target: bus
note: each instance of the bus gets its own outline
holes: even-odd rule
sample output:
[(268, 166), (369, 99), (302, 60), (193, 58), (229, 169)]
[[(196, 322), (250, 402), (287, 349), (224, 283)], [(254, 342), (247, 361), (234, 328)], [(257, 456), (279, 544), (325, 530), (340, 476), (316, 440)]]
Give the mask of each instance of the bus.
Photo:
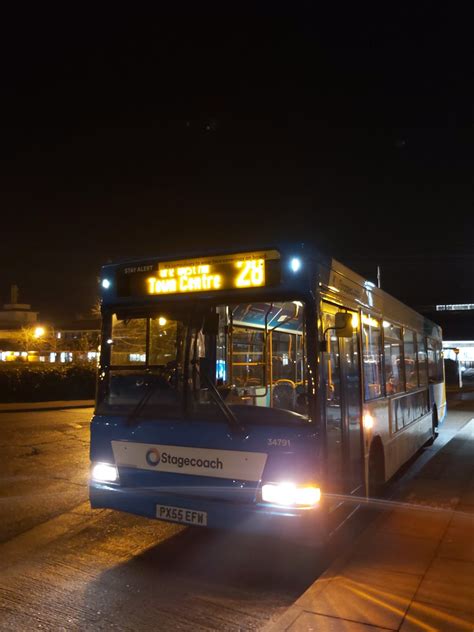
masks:
[(159, 257), (106, 265), (101, 270), (102, 331), (95, 412), (91, 424), (90, 500), (92, 508), (108, 508), (175, 523), (292, 537), (306, 536), (318, 544), (369, 497), (380, 495), (384, 484), (425, 445), (433, 441), (446, 412), (441, 328), (336, 260), (300, 245)]

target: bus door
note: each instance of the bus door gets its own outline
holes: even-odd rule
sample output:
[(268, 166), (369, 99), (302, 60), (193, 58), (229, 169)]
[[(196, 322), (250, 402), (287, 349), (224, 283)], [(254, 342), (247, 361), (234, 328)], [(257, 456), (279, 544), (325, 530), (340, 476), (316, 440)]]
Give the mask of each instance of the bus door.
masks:
[(361, 385), (357, 327), (355, 327), (352, 337), (337, 337), (335, 329), (335, 314), (342, 309), (329, 303), (323, 303), (322, 318), (322, 328), (328, 342), (327, 351), (323, 351), (322, 357), (323, 381), (323, 392), (325, 396), (327, 476), (326, 487), (329, 494), (329, 506), (331, 510), (335, 509), (347, 500), (347, 496), (356, 495), (361, 491), (363, 483), (363, 461), (361, 427)]

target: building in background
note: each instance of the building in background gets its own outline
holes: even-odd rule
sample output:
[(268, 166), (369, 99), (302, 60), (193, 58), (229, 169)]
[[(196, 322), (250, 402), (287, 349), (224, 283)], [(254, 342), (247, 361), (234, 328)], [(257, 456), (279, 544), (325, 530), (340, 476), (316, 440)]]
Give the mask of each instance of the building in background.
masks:
[(22, 303), (19, 302), (19, 293), (17, 285), (12, 285), (10, 291), (10, 302), (6, 303), (0, 311), (0, 361), (18, 362), (39, 361), (39, 357), (37, 345), (39, 339), (44, 332), (44, 328), (38, 322), (38, 312), (32, 310), (30, 304)]
[[(56, 350), (51, 352), (50, 362), (58, 361), (62, 363), (77, 362), (97, 362), (100, 342), (100, 329), (101, 323), (100, 319), (90, 319), (82, 318), (58, 324), (54, 334), (56, 338)], [(56, 357), (52, 358), (55, 352)]]
[(37, 322), (39, 313), (31, 310), (31, 305), (24, 303), (19, 303), (18, 299), (19, 295), (18, 287), (12, 284), (10, 292), (10, 302), (3, 305), (3, 309), (0, 312), (0, 330), (17, 330), (23, 327), (33, 327)]
[(100, 329), (100, 319), (80, 319), (61, 324), (41, 322), (38, 319), (38, 312), (32, 310), (31, 305), (19, 302), (18, 298), (19, 294), (17, 285), (11, 285), (10, 302), (5, 304), (0, 312), (0, 362), (19, 363), (97, 363)]

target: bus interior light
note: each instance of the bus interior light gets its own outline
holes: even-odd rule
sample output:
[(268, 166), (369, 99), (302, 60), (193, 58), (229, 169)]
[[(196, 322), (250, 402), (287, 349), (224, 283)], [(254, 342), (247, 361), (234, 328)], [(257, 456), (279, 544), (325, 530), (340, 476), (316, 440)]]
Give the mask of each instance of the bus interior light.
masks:
[(109, 289), (111, 285), (110, 279), (104, 278), (101, 284), (104, 289)]
[(267, 503), (276, 504), (284, 506), (305, 506), (310, 507), (316, 505), (320, 500), (321, 496), (321, 492), (320, 488), (313, 485), (298, 486), (290, 482), (283, 482), (281, 483), (271, 483), (262, 485), (262, 500)]
[(96, 463), (92, 468), (92, 473), (91, 475), (94, 480), (104, 482), (116, 482), (118, 479), (118, 472), (116, 466), (104, 463)]

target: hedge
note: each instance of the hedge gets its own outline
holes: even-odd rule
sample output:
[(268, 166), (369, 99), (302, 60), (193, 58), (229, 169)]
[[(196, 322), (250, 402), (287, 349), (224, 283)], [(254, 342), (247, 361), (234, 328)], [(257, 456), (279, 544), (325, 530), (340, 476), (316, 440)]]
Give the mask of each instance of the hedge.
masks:
[(32, 366), (18, 367), (7, 366), (0, 369), (0, 403), (23, 402), (32, 402), (62, 400), (70, 400), (91, 399), (95, 398), (96, 367), (85, 365), (70, 365), (58, 367)]

